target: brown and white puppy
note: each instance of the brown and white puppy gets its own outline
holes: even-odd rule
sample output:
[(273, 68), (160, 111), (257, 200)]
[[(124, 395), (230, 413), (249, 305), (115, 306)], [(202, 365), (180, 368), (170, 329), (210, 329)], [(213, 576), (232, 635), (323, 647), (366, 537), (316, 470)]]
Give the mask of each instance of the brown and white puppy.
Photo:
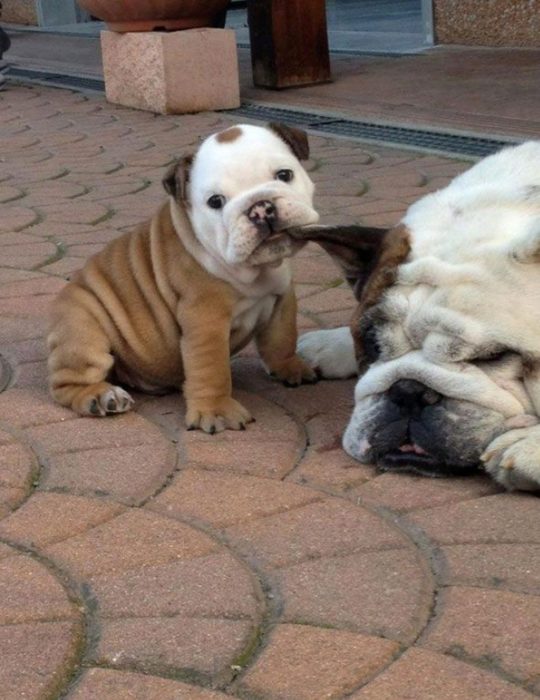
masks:
[(304, 240), (317, 240), (343, 264), (360, 302), (350, 328), (313, 332), (300, 338), (299, 352), (326, 377), (353, 376), (359, 369), (361, 374), (355, 390), (355, 408), (342, 442), (346, 451), (360, 461), (377, 464), (382, 469), (414, 471), (428, 475), (465, 473), (482, 465), (499, 482), (507, 487), (540, 491), (540, 142), (531, 142), (503, 150), (483, 160), (442, 189), (414, 203), (398, 227), (387, 231), (362, 227), (334, 228), (309, 227), (295, 235)]
[(288, 258), (302, 246), (287, 235), (287, 228), (313, 223), (319, 219), (312, 202), (314, 185), (299, 161), (310, 155), (305, 132), (272, 123), (268, 128), (249, 125), (237, 125), (205, 139), (194, 157), (185, 158), (169, 170), (163, 182), (170, 197), (149, 222), (111, 242), (104, 250), (91, 258), (59, 295), (53, 306), (51, 331), (48, 337), (51, 392), (56, 400), (83, 415), (100, 416), (128, 411), (134, 400), (116, 381), (143, 391), (156, 392), (183, 387), (187, 405), (186, 426), (212, 433), (227, 428), (242, 430), (251, 417), (247, 410), (231, 396), (230, 356), (254, 339), (267, 370), (289, 386), (316, 379), (313, 370), (296, 356), (296, 304)]

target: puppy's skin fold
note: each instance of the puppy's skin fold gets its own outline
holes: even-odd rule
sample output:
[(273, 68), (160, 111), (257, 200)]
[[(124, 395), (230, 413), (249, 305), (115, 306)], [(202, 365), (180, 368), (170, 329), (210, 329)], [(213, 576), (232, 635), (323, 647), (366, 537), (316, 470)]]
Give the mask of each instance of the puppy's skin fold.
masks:
[[(232, 398), (230, 357), (254, 338), (262, 360), (269, 372), (290, 386), (317, 379), (315, 372), (296, 355), (296, 301), (287, 260), (273, 260), (271, 266), (243, 267), (244, 279), (236, 285), (234, 277), (237, 268), (218, 261), (225, 271), (223, 278), (205, 266), (206, 257), (216, 260), (201, 245), (188, 212), (192, 205), (172, 191), (170, 198), (147, 223), (113, 241), (102, 251), (93, 257), (62, 291), (53, 305), (50, 334), (48, 338), (50, 382), (53, 398), (82, 415), (99, 416), (124, 412), (131, 408), (133, 400), (115, 381), (154, 394), (183, 386), (187, 406), (186, 425), (213, 433), (225, 429), (243, 429), (252, 419), (249, 411)], [(253, 233), (244, 225), (241, 232), (244, 247), (260, 245), (260, 230)], [(292, 192), (291, 201), (299, 199), (313, 221), (310, 196)], [(259, 127), (250, 127), (265, 132), (289, 153), (289, 147), (270, 131)], [(213, 225), (214, 212), (209, 210), (207, 236)], [(262, 181), (253, 183), (253, 199), (257, 197), (257, 187), (268, 184)], [(280, 202), (287, 199), (287, 192), (279, 191)], [(217, 149), (225, 149), (230, 142), (225, 140)], [(246, 283), (247, 272), (254, 278)], [(291, 158), (302, 168), (292, 153)]]

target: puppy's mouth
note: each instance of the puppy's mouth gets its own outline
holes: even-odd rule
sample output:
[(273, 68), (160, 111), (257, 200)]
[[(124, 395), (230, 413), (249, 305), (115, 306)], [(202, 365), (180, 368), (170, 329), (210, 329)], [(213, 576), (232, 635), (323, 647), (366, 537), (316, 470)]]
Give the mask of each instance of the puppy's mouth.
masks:
[(286, 229), (282, 229), (278, 231), (273, 231), (266, 235), (262, 240), (257, 243), (249, 257), (251, 264), (270, 264), (279, 265), (285, 257), (291, 257), (298, 247), (293, 242)]

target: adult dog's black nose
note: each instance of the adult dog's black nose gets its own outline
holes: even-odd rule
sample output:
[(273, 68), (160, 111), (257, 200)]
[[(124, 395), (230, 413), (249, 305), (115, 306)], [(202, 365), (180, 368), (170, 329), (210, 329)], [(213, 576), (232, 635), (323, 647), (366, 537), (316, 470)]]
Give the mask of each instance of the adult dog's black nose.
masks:
[(273, 230), (274, 225), (277, 219), (277, 213), (275, 205), (270, 200), (262, 200), (253, 204), (247, 211), (247, 216), (252, 223), (259, 227), (268, 227), (269, 230)]
[(388, 398), (396, 405), (400, 408), (403, 414), (408, 416), (417, 415), (428, 405), (433, 405), (439, 402), (442, 395), (422, 383), (414, 380), (403, 379), (394, 383), (388, 390)]

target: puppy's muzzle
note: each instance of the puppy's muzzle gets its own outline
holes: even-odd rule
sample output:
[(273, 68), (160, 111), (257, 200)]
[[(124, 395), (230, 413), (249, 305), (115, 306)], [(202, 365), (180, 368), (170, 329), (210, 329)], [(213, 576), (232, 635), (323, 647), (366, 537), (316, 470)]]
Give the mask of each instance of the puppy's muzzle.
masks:
[(264, 235), (268, 235), (272, 233), (276, 230), (278, 219), (276, 207), (270, 200), (261, 200), (253, 204), (246, 213), (247, 217), (254, 226), (256, 226), (257, 230)]

